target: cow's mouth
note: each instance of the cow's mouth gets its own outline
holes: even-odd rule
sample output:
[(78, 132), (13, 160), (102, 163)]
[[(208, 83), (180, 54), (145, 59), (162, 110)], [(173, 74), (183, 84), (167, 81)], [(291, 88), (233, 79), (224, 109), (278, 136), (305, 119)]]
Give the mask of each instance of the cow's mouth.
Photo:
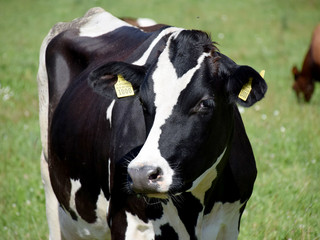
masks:
[(147, 194), (145, 195), (149, 198), (164, 199), (168, 199), (169, 197), (169, 195), (165, 193), (150, 193), (152, 194)]

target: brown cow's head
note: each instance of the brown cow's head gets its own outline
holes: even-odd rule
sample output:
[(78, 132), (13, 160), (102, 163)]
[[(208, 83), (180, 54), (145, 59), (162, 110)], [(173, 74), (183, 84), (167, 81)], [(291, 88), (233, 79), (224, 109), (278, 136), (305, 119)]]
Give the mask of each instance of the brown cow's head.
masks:
[(301, 71), (300, 73), (295, 65), (292, 69), (292, 72), (294, 76), (294, 82), (292, 86), (293, 90), (297, 93), (296, 94), (299, 102), (301, 93), (302, 93), (306, 102), (309, 102), (312, 96), (314, 89), (314, 83), (310, 77), (304, 74), (303, 75)]

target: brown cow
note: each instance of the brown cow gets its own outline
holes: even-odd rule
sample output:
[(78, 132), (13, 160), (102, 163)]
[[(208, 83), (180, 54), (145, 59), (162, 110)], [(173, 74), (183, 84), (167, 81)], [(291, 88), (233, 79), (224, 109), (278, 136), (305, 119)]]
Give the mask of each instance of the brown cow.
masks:
[(309, 102), (314, 91), (315, 81), (320, 81), (320, 24), (318, 24), (314, 30), (310, 46), (304, 60), (301, 72), (300, 73), (295, 65), (292, 69), (295, 79), (294, 80), (293, 88), (296, 93), (299, 101), (299, 96), (302, 91), (305, 101)]

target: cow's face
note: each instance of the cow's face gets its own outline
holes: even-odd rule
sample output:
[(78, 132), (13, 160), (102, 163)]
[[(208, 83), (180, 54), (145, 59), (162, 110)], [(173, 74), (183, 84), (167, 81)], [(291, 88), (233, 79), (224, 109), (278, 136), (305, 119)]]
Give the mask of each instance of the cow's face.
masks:
[(300, 73), (295, 65), (292, 69), (292, 72), (294, 76), (294, 82), (292, 86), (292, 87), (296, 94), (298, 100), (299, 102), (300, 98), (301, 93), (302, 93), (305, 101), (308, 102), (309, 102), (311, 98), (314, 91), (314, 83), (311, 79), (311, 77), (303, 75), (301, 72)]
[[(154, 64), (146, 70), (139, 88), (139, 94), (144, 112), (148, 136), (138, 155), (128, 164), (128, 171), (130, 186), (135, 192), (145, 194), (151, 197), (164, 198), (171, 194), (178, 194), (188, 190), (198, 182), (201, 175), (214, 164), (222, 159), (227, 150), (233, 129), (233, 110), (235, 102), (248, 106), (261, 99), (266, 91), (266, 84), (256, 71), (249, 67), (236, 65), (232, 60), (217, 52), (206, 34), (196, 31), (181, 31), (170, 36), (164, 49)], [(247, 83), (250, 78), (252, 82), (252, 90), (247, 101), (238, 100), (238, 95), (243, 85)], [(102, 70), (97, 70), (91, 79), (96, 79), (98, 74)], [(110, 66), (107, 65), (108, 71), (103, 70), (102, 73), (110, 72)], [(142, 68), (135, 77), (141, 77)], [(132, 80), (133, 85), (137, 85), (136, 80)], [(131, 73), (133, 68), (127, 67)], [(126, 75), (128, 69), (121, 74)], [(129, 82), (131, 75), (127, 74)]]

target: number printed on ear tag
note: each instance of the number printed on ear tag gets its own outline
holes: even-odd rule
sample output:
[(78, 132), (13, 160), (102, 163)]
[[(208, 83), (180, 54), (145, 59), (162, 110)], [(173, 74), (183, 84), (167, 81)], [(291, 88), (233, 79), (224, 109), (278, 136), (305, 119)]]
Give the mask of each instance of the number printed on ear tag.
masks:
[(120, 98), (131, 96), (135, 95), (134, 94), (134, 91), (131, 83), (125, 80), (123, 76), (119, 74), (118, 77), (117, 83), (114, 85), (117, 97)]

